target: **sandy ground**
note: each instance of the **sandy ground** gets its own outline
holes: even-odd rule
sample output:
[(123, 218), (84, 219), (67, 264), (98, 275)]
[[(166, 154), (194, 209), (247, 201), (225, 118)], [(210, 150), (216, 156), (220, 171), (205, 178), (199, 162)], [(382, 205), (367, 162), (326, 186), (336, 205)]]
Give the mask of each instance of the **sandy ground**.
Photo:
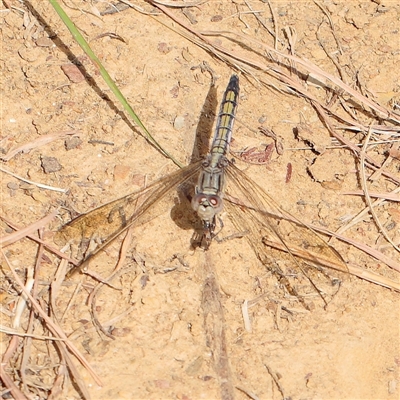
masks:
[[(229, 362), (236, 398), (281, 399), (399, 399), (400, 357), (400, 294), (351, 275), (343, 281), (337, 295), (326, 309), (318, 305), (310, 312), (289, 296), (257, 258), (243, 237), (212, 244), (206, 260), (201, 250), (190, 250), (191, 224), (176, 220), (173, 201), (160, 216), (135, 229), (123, 270), (110, 287), (103, 287), (96, 297), (96, 315), (114, 336), (114, 341), (93, 329), (87, 300), (93, 280), (77, 275), (60, 288), (55, 305), (60, 325), (86, 357), (103, 382), (102, 387), (75, 361), (93, 399), (220, 399), (220, 384), (207, 343), (201, 299), (204, 281), (204, 262), (213, 262), (221, 288)], [(69, 190), (65, 193), (38, 188), (1, 172), (1, 214), (20, 227), (34, 222), (60, 207), (60, 217), (48, 226), (43, 238), (51, 244), (53, 232), (71, 217), (72, 210), (79, 214), (146, 185), (178, 169), (172, 162), (157, 152), (121, 114), (121, 107), (46, 0), (31, 2), (29, 7), (15, 0), (7, 0), (1, 7), (2, 48), (1, 61), (2, 96), (1, 149), (3, 155), (24, 144), (59, 134), (59, 138), (19, 153), (2, 166), (25, 179)], [(159, 22), (170, 22), (166, 17), (154, 17), (129, 9), (113, 15), (99, 15), (110, 3), (78, 1), (64, 3), (65, 8), (141, 119), (160, 144), (185, 165), (189, 163), (200, 116), (210, 89), (210, 74), (197, 67), (206, 62), (217, 76), (215, 103), (219, 102), (233, 69)], [(283, 154), (272, 153), (270, 162), (258, 165), (237, 159), (237, 166), (264, 188), (282, 207), (309, 223), (336, 230), (366, 206), (362, 197), (342, 194), (360, 189), (359, 162), (348, 149), (330, 148), (332, 140), (308, 101), (258, 84), (255, 80), (241, 76), (241, 90), (232, 153), (253, 147), (260, 151), (273, 141), (256, 131), (260, 125), (274, 129), (284, 147)], [(366, 93), (386, 107), (393, 107), (400, 90), (400, 7), (397, 1), (326, 1), (320, 2), (272, 2), (273, 17), (267, 1), (248, 2), (272, 32), (275, 20), (280, 38), (279, 48), (286, 53), (285, 28), (297, 34), (295, 53), (339, 77), (338, 69), (322, 48), (321, 43), (334, 55), (344, 79), (355, 88), (357, 81)], [(226, 30), (246, 34), (273, 46), (274, 38), (255, 18), (244, 2), (210, 1), (189, 9), (189, 16), (174, 8), (174, 13), (198, 31)], [(35, 399), (48, 398), (60, 360), (51, 343), (35, 340), (27, 361), (24, 393)], [(381, 251), (396, 261), (397, 254), (392, 250), (368, 214), (344, 234)], [(332, 242), (345, 261), (396, 280), (397, 275), (384, 264), (342, 243)], [(38, 246), (26, 238), (7, 248), (5, 254), (23, 279), (28, 266), (34, 265)], [(2, 324), (10, 327), (17, 293), (2, 261)], [(400, 204), (388, 201), (375, 210), (392, 237), (399, 244)], [(121, 244), (119, 239), (91, 264), (91, 269), (105, 276), (114, 267)], [(42, 258), (38, 290), (46, 291), (60, 260), (46, 251)], [(368, 185), (372, 192), (388, 192), (397, 186), (382, 176)], [(53, 398), (81, 399), (75, 385), (68, 383)], [(371, 148), (368, 153), (383, 164), (390, 146), (382, 143)], [(244, 301), (258, 299), (250, 309), (251, 331), (245, 329), (241, 309)], [(19, 386), (18, 351), (6, 370)], [(312, 127), (312, 138), (295, 133), (304, 120)], [(82, 63), (87, 72), (86, 79), (70, 69), (73, 61)], [(399, 176), (399, 160), (394, 158), (385, 167), (393, 174)], [(353, 143), (364, 143), (361, 133), (342, 132)], [(225, 216), (222, 237), (236, 232)], [(4, 353), (12, 336), (1, 333), (1, 348)], [(149, 12), (156, 10), (146, 3), (134, 3)], [(286, 183), (288, 162), (293, 170), (290, 181)], [(373, 140), (394, 140), (387, 133)], [(331, 32), (327, 15), (333, 24), (338, 44)], [(40, 333), (40, 318), (33, 323)], [(310, 141), (321, 151), (310, 150)], [(208, 117), (212, 124), (215, 113), (215, 109)], [(27, 327), (27, 312), (21, 327)], [(2, 234), (10, 231), (4, 223)], [(364, 118), (363, 123), (378, 123)]]

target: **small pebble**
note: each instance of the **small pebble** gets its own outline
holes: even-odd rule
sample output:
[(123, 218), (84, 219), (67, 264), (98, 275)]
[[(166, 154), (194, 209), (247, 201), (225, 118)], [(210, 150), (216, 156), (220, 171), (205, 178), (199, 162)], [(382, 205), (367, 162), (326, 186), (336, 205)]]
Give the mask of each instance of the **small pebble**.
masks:
[(145, 186), (146, 178), (146, 176), (142, 174), (135, 174), (132, 176), (131, 183), (131, 184), (137, 186), (141, 188)]
[(11, 190), (15, 190), (19, 189), (19, 187), (18, 183), (14, 182), (8, 182), (7, 184), (7, 188)]
[(222, 15), (216, 15), (211, 18), (211, 22), (218, 22), (222, 21), (223, 18)]
[(36, 45), (40, 47), (51, 47), (55, 46), (54, 42), (49, 38), (47, 37), (43, 37), (36, 40)]
[(35, 190), (31, 192), (31, 197), (36, 201), (42, 204), (44, 204), (48, 203), (49, 199), (48, 198), (45, 194), (38, 190)]
[(111, 334), (115, 337), (124, 337), (128, 336), (131, 332), (131, 330), (132, 329), (124, 327), (126, 328), (114, 328), (111, 332)]
[(394, 394), (396, 392), (397, 386), (397, 381), (395, 380), (390, 380), (388, 383), (388, 393), (390, 394)]
[(177, 116), (174, 121), (174, 123), (173, 125), (176, 130), (182, 130), (184, 128), (185, 124), (185, 118), (182, 116)]
[(67, 151), (74, 149), (78, 147), (82, 144), (83, 141), (78, 137), (71, 137), (66, 139), (64, 144)]
[(53, 157), (42, 157), (41, 161), (41, 165), (45, 173), (47, 174), (59, 171), (63, 168), (62, 167), (58, 161), (57, 158)]
[(61, 65), (61, 68), (64, 73), (72, 83), (79, 83), (85, 80), (85, 77), (77, 66), (72, 64), (65, 64)]
[(164, 54), (166, 54), (170, 52), (172, 47), (168, 46), (168, 44), (164, 42), (160, 42), (157, 47), (158, 51)]
[(132, 169), (128, 166), (122, 165), (115, 165), (114, 170), (114, 180), (117, 181), (123, 180), (127, 178), (131, 170)]
[(258, 119), (258, 121), (261, 125), (262, 124), (266, 122), (267, 121), (267, 117), (264, 115), (262, 116)]

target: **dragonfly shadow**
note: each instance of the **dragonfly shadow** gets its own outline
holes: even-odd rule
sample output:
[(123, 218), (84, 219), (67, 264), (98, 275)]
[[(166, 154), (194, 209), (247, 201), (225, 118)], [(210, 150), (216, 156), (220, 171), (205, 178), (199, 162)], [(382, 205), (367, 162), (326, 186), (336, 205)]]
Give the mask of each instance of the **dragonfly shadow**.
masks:
[(199, 219), (196, 213), (191, 206), (191, 199), (193, 195), (194, 191), (194, 182), (187, 182), (179, 186), (178, 190), (177, 195), (174, 200), (175, 204), (170, 212), (170, 217), (179, 228), (185, 230), (193, 229)]
[(212, 129), (215, 119), (217, 111), (218, 102), (216, 86), (211, 84), (203, 105), (199, 118), (199, 122), (197, 126), (194, 144), (193, 145), (192, 153), (189, 164), (192, 164), (196, 162), (205, 158), (209, 151), (210, 146), (210, 142), (212, 135)]

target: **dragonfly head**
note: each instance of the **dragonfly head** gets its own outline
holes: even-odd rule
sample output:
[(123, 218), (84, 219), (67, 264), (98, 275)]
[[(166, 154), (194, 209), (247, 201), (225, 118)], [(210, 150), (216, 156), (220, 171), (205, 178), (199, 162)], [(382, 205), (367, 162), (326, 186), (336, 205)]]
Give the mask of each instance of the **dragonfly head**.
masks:
[(192, 206), (199, 216), (203, 222), (211, 224), (217, 214), (222, 211), (223, 207), (223, 203), (222, 198), (216, 195), (209, 195), (200, 193), (193, 197), (192, 202)]

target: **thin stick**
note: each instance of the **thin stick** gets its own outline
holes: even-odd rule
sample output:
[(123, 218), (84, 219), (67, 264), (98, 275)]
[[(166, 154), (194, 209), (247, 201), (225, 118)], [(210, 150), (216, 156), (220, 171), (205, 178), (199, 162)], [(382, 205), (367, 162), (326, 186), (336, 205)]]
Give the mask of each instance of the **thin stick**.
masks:
[(18, 388), (6, 372), (4, 368), (4, 364), (2, 362), (0, 365), (0, 377), (4, 384), (10, 391), (12, 395), (15, 400), (28, 400), (28, 399)]
[[(48, 244), (41, 239), (35, 236), (28, 234), (25, 237), (29, 238), (35, 242), (40, 244), (44, 246), (47, 250), (58, 256), (59, 258), (67, 260), (70, 263), (76, 266), (80, 263), (76, 260), (67, 256), (66, 254), (56, 249), (52, 246)], [(13, 223), (8, 219), (3, 216), (0, 216), (1, 219), (9, 226), (13, 229), (16, 230), (21, 230), (22, 228), (17, 225)], [(0, 239), (0, 249), (1, 247), (1, 237)], [(34, 229), (32, 227), (32, 230), (38, 229), (37, 228), (37, 227)], [(39, 220), (42, 221), (44, 220)]]
[[(327, 118), (326, 113), (323, 107), (317, 101), (312, 101), (312, 104), (317, 111), (319, 115), (324, 121), (327, 128), (333, 137), (337, 138), (341, 142), (347, 145), (349, 149), (353, 151), (357, 154), (359, 154), (361, 150), (354, 144), (350, 141), (339, 134), (335, 130)], [(369, 162), (368, 167), (377, 171), (379, 163), (375, 161), (372, 157), (366, 155), (366, 160)], [(400, 180), (399, 176), (390, 173), (382, 170), (381, 173), (388, 178), (397, 183), (400, 184)]]
[(285, 54), (251, 37), (227, 31), (207, 31), (199, 32), (186, 24), (165, 7), (152, 1), (149, 1), (163, 11), (169, 17), (201, 40), (201, 42), (196, 41), (185, 33), (178, 31), (176, 28), (169, 26), (169, 28), (177, 32), (198, 45), (203, 47), (210, 51), (214, 50), (215, 55), (231, 63), (235, 60), (240, 62), (244, 65), (250, 65), (270, 74), (275, 73), (275, 77), (287, 84), (306, 97), (316, 101), (302, 86), (298, 84), (285, 74), (282, 68), (275, 65), (271, 66), (244, 57), (232, 50), (216, 44), (206, 38), (206, 35), (215, 36), (224, 36), (228, 38), (231, 35), (248, 40), (259, 46), (272, 55), (288, 59), (305, 68), (309, 71), (324, 77), (340, 88), (372, 109), (380, 113), (384, 118), (396, 122), (400, 122), (399, 116), (388, 109), (378, 104), (369, 98), (366, 97), (345, 83), (339, 78), (326, 72), (319, 67), (309, 61), (293, 55)]
[(113, 280), (117, 276), (123, 272), (122, 268), (126, 259), (127, 251), (132, 241), (133, 229), (129, 228), (125, 236), (121, 247), (119, 259), (117, 264), (114, 270), (110, 276), (104, 280), (100, 281), (93, 290), (90, 295), (88, 301), (90, 305), (91, 314), (94, 325), (106, 336), (112, 339), (115, 339), (113, 335), (106, 330), (100, 322), (97, 316), (96, 307), (96, 301), (98, 293), (103, 286)]
[(35, 334), (31, 333), (23, 332), (20, 331), (6, 326), (0, 325), (0, 331), (9, 335), (13, 335), (21, 337), (28, 337), (39, 340), (60, 340), (62, 341), (63, 339), (52, 336), (40, 335)]
[[(20, 327), (21, 319), (22, 314), (26, 307), (27, 299), (27, 295), (23, 292), (22, 292), (18, 299), (16, 310), (12, 326), (14, 329), (18, 329)], [(27, 273), (27, 279), (24, 286), (24, 291), (26, 291), (30, 292), (32, 289), (34, 282), (33, 275), (33, 271), (32, 267), (29, 267)]]
[[(357, 276), (361, 278), (388, 288), (393, 289), (400, 292), (400, 283), (390, 279), (377, 274), (372, 273), (355, 265), (349, 264), (348, 262), (347, 267), (350, 273)], [(306, 251), (300, 247), (291, 245), (290, 250), (294, 255), (300, 257), (305, 260), (309, 260), (311, 262), (315, 262), (319, 255), (314, 255), (312, 256), (310, 252)], [(269, 246), (277, 249), (286, 252), (287, 250), (282, 244), (264, 238), (263, 243)], [(335, 264), (333, 263), (324, 262), (323, 264), (328, 267), (336, 269)]]
[(264, 366), (267, 370), (277, 387), (282, 396), (282, 399), (286, 399), (288, 397), (286, 397), (282, 386), (279, 382), (279, 380), (275, 374), (273, 373), (271, 368), (266, 364), (264, 364)]
[[(179, 2), (175, 1), (171, 2), (166, 2), (168, 1), (163, 2), (159, 0), (153, 0), (153, 2), (158, 4), (168, 6), (168, 7), (179, 8), (193, 7), (198, 6), (208, 1), (209, 0), (201, 0), (190, 2)], [(125, 0), (124, 3), (127, 3)]]
[(321, 3), (315, 0), (313, 0), (316, 5), (320, 8), (327, 18), (329, 22), (330, 27), (332, 31), (332, 34), (334, 38), (339, 49), (340, 54), (342, 54), (344, 53), (339, 40), (336, 34), (333, 22), (329, 13)]
[[(27, 277), (28, 278), (26, 284), (27, 284), (29, 280), (33, 280), (32, 295), (36, 300), (38, 291), (38, 281), (42, 259), (44, 252), (44, 246), (39, 244), (36, 260), (36, 264), (34, 269), (30, 266), (28, 266)], [(29, 360), (31, 356), (32, 336), (24, 337), (24, 343), (22, 353), (22, 357), (19, 369), (21, 375), (21, 379), (25, 388), (27, 387), (26, 378), (26, 373)], [(29, 318), (27, 333), (29, 334), (33, 333), (34, 326), (34, 322), (36, 318), (36, 314), (32, 308), (30, 309)], [(42, 236), (43, 232), (43, 229), (39, 229), (39, 236)]]
[(55, 210), (43, 218), (31, 224), (24, 228), (18, 230), (8, 235), (0, 237), (0, 248), (5, 247), (27, 236), (31, 233), (44, 226), (53, 220), (57, 214), (57, 210)]
[(275, 34), (274, 39), (274, 48), (277, 52), (278, 50), (278, 44), (279, 40), (278, 31), (279, 33), (278, 24), (278, 20), (276, 16), (276, 14), (270, 1), (271, 0), (267, 0), (267, 2), (269, 6), (271, 12), (274, 25), (274, 30)]
[[(79, 281), (75, 288), (75, 289), (72, 295), (67, 304), (67, 307), (66, 307), (60, 320), (62, 321), (64, 320), (66, 315), (72, 306), (76, 297), (80, 290), (82, 286), (82, 283), (83, 282)], [(64, 262), (66, 263), (64, 259), (62, 262)]]
[[(400, 272), (400, 265), (397, 261), (392, 259), (384, 254), (370, 247), (365, 244), (331, 231), (322, 227), (309, 224), (303, 224), (307, 227), (317, 232), (320, 232), (326, 235), (332, 236), (346, 243), (348, 243), (368, 254), (381, 261), (391, 268), (396, 270)], [(333, 263), (329, 259), (323, 258), (319, 255), (313, 255), (313, 262), (316, 262), (316, 259), (322, 265), (330, 268), (342, 270), (343, 269)], [(244, 203), (244, 202), (226, 194), (225, 197), (228, 201), (234, 204), (252, 209), (252, 205)], [(283, 215), (276, 215), (277, 217), (284, 218), (290, 221), (296, 221), (293, 217), (287, 214)], [(271, 241), (269, 237), (262, 241), (266, 242)], [(273, 239), (270, 243), (274, 243)], [(272, 247), (276, 247), (276, 245), (272, 245)]]
[(245, 3), (254, 16), (258, 21), (267, 31), (269, 33), (275, 38), (276, 37), (274, 32), (271, 31), (267, 25), (263, 22), (261, 18), (258, 14), (260, 13), (259, 11), (255, 11), (252, 7), (247, 0), (244, 0)]
[(12, 149), (5, 155), (0, 157), (4, 161), (8, 161), (16, 155), (21, 152), (27, 152), (35, 148), (41, 147), (52, 142), (56, 140), (63, 139), (69, 136), (79, 134), (75, 131), (68, 131), (66, 132), (61, 132), (53, 134), (43, 135), (32, 141), (24, 144), (16, 148)]
[[(400, 187), (397, 187), (397, 188), (390, 192), (385, 192), (381, 193), (377, 192), (369, 192), (370, 197), (378, 198), (395, 202), (400, 202), (400, 196), (396, 193), (400, 193)], [(362, 196), (363, 196), (365, 192), (361, 191), (351, 191), (349, 192), (344, 192), (341, 194), (345, 195)], [(375, 206), (375, 203), (372, 204)]]
[(0, 167), (0, 171), (1, 171), (14, 177), (26, 183), (31, 184), (37, 187), (44, 189), (65, 193), (69, 190), (50, 186), (35, 182), (22, 177), (10, 171), (9, 171), (2, 167)]
[(40, 315), (45, 321), (48, 327), (53, 334), (60, 338), (64, 339), (65, 343), (68, 348), (82, 364), (89, 372), (98, 385), (102, 387), (102, 383), (100, 379), (93, 369), (73, 343), (70, 341), (60, 327), (55, 324), (48, 316), (37, 301), (33, 298), (31, 294), (25, 290), (24, 285), (17, 273), (15, 271), (8, 259), (3, 251), (0, 251), (3, 257), (15, 280), (22, 290), (26, 295), (30, 301), (32, 305)]
[(370, 128), (365, 140), (364, 144), (360, 153), (361, 180), (362, 188), (364, 192), (366, 201), (368, 205), (371, 214), (375, 222), (379, 228), (382, 234), (389, 243), (400, 253), (400, 248), (396, 245), (388, 235), (385, 228), (384, 228), (376, 214), (372, 205), (371, 198), (368, 193), (368, 189), (367, 187), (366, 180), (365, 163), (366, 151), (372, 130)]
[(241, 386), (236, 386), (236, 390), (237, 389), (241, 391), (249, 397), (250, 399), (255, 400), (260, 400), (260, 398), (255, 394), (249, 391), (243, 387)]

